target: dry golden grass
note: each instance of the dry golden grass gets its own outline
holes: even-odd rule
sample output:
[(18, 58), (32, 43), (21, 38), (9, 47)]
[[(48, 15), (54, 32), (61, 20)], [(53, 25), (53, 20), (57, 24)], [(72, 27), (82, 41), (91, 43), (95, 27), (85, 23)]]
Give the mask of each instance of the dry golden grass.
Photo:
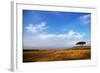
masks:
[(23, 62), (40, 62), (43, 61), (41, 62), (46, 61), (56, 61), (71, 60), (78, 60), (91, 59), (91, 51), (90, 47), (86, 48), (82, 47), (80, 48), (74, 48), (70, 49), (56, 50), (35, 50), (27, 51), (23, 51)]

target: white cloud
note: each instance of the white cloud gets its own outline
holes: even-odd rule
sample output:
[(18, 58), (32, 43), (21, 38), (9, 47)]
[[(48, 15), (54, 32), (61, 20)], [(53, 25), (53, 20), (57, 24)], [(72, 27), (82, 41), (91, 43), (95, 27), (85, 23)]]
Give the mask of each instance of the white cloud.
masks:
[(44, 40), (52, 38), (63, 38), (61, 39), (66, 38), (67, 39), (68, 37), (68, 39), (72, 38), (76, 38), (79, 39), (83, 37), (84, 36), (86, 35), (83, 33), (73, 32), (75, 31), (70, 30), (68, 33), (64, 34), (42, 34), (38, 35), (38, 37)]
[(90, 14), (86, 14), (88, 15), (84, 15), (79, 18), (86, 19), (90, 17)]
[(89, 24), (91, 20), (90, 19), (91, 15), (89, 14), (81, 16), (80, 15), (79, 19), (83, 25), (85, 25)]
[(59, 48), (63, 47), (61, 48), (67, 47), (74, 46), (76, 42), (80, 41), (85, 35), (84, 33), (81, 33), (70, 30), (70, 31), (65, 34), (43, 34), (35, 35), (34, 37), (34, 35), (31, 37), (24, 38), (25, 42), (24, 40), (24, 45), (28, 45), (27, 46), (29, 45), (29, 47), (31, 43), (31, 46), (35, 45), (33, 46), (38, 47), (45, 48), (43, 47), (48, 48), (46, 47), (51, 48)]
[(46, 29), (47, 27), (45, 22), (41, 22), (40, 24), (36, 24), (32, 25), (34, 24), (28, 24), (30, 25), (24, 28), (29, 32), (33, 33), (37, 33), (42, 31)]
[(70, 37), (74, 37), (79, 39), (83, 37), (84, 35), (85, 37), (85, 33), (81, 33), (75, 32), (71, 30), (68, 32), (68, 36)]

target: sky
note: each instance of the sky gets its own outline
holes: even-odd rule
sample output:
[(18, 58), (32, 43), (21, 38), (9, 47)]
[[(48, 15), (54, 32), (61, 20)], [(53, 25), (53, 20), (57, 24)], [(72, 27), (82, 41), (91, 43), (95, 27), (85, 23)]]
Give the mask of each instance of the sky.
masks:
[(90, 44), (91, 36), (91, 15), (90, 13), (70, 12), (51, 11), (47, 11), (31, 10), (23, 10), (23, 46), (25, 50), (25, 48), (28, 49), (61, 49), (69, 47), (71, 47), (75, 46), (76, 43), (80, 41), (84, 41), (87, 42), (88, 46)]

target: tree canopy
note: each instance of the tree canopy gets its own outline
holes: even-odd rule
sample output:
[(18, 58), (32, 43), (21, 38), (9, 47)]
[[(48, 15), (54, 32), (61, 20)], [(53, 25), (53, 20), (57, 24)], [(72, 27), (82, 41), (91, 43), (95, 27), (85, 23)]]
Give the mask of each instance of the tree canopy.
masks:
[(77, 41), (76, 45), (83, 45), (87, 43), (83, 41), (82, 41), (78, 42)]

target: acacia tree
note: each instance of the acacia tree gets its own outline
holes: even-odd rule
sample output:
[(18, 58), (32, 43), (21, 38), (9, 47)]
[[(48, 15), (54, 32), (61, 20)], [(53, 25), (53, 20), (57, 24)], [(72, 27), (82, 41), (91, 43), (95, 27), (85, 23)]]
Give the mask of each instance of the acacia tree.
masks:
[(83, 41), (79, 41), (81, 42), (77, 42), (76, 45), (83, 46), (87, 43)]

